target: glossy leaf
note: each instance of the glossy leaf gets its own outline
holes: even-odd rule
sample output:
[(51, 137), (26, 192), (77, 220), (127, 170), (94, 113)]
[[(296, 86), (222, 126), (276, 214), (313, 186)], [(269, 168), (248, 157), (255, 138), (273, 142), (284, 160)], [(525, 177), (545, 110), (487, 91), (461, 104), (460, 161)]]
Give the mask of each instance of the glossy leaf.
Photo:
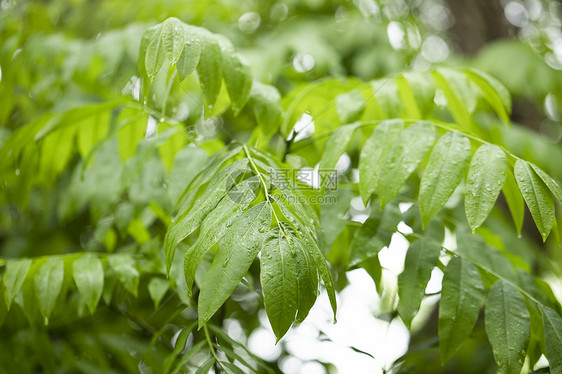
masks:
[(394, 198), (407, 179), (418, 166), (425, 157), (433, 145), (437, 136), (434, 126), (429, 122), (417, 122), (402, 132), (396, 144), (388, 155), (381, 169), (379, 178), (377, 181), (377, 189), (379, 196), (381, 206), (386, 205), (393, 198)]
[(265, 307), (268, 317), (278, 341), (282, 338), (291, 326), (296, 316), (298, 304), (298, 283), (296, 264), (289, 244), (283, 233), (279, 228), (275, 228), (270, 233), (266, 239), (261, 253), (260, 262), (260, 279), (264, 295), (264, 301)]
[(338, 95), (335, 100), (336, 108), (338, 115), (340, 120), (343, 124), (352, 122), (358, 120), (361, 116), (364, 110), (365, 106), (365, 99), (359, 90), (352, 90), (346, 93)]
[(508, 167), (505, 184), (502, 190), (513, 219), (517, 232), (520, 236), (523, 223), (525, 210), (524, 200), (518, 187), (517, 182), (514, 175), (512, 170)]
[(197, 268), (205, 253), (223, 237), (226, 232), (243, 213), (245, 208), (251, 203), (255, 196), (254, 189), (256, 189), (259, 183), (256, 177), (252, 177), (242, 182), (231, 189), (228, 193), (206, 217), (202, 222), (198, 240), (185, 252), (184, 263), (185, 278), (188, 288), (188, 293), (192, 295), (192, 288)]
[(282, 114), (279, 102), (280, 102), (281, 96), (275, 87), (266, 85), (258, 82), (254, 82), (251, 89), (250, 101), (258, 124), (264, 133), (270, 135), (276, 132), (279, 127), (281, 122)]
[(153, 302), (156, 309), (158, 308), (162, 299), (166, 294), (170, 287), (169, 281), (165, 279), (157, 277), (153, 277), (148, 284), (148, 288), (149, 294)]
[(225, 83), (231, 101), (233, 113), (236, 115), (242, 110), (249, 98), (251, 92), (253, 79), (250, 66), (241, 60), (240, 56), (233, 54), (223, 54), (223, 76)]
[(48, 320), (54, 308), (58, 296), (61, 290), (64, 276), (64, 263), (62, 258), (58, 257), (50, 257), (40, 267), (34, 277), (34, 287), (39, 309), (45, 321), (45, 324), (48, 324)]
[(176, 18), (172, 17), (165, 20), (162, 25), (162, 30), (161, 34), (162, 42), (168, 60), (171, 65), (176, 64), (179, 59), (185, 45), (186, 37), (183, 23)]
[(4, 298), (7, 310), (9, 310), (12, 302), (20, 290), (22, 286), (32, 262), (30, 259), (21, 259), (19, 260), (8, 261), (6, 264), (6, 269), (2, 277), (2, 281), (4, 288)]
[(554, 210), (554, 202), (551, 192), (546, 185), (533, 170), (531, 166), (528, 162), (518, 159), (515, 164), (514, 172), (517, 183), (538, 229), (544, 241), (545, 241), (553, 227), (555, 219)]
[(176, 70), (180, 81), (182, 81), (193, 73), (199, 63), (202, 48), (201, 46), (202, 42), (199, 36), (191, 26), (186, 26), (186, 32), (185, 43), (181, 54), (176, 64)]
[(427, 227), (424, 237), (413, 242), (408, 249), (405, 260), (404, 269), (398, 278), (398, 294), (399, 298), (398, 313), (405, 324), (409, 327), (420, 306), (422, 300), (425, 294), (425, 289), (430, 278), (432, 270), (437, 264), (441, 248), (441, 242), (443, 239), (443, 227), (439, 224), (432, 224)]
[(196, 69), (199, 79), (200, 84), (204, 94), (206, 103), (208, 108), (212, 108), (216, 101), (219, 95), (222, 83), (222, 55), (220, 46), (211, 35), (205, 35), (202, 41), (200, 59)]
[(137, 297), (138, 293), (138, 287), (140, 275), (138, 270), (134, 259), (130, 255), (126, 254), (117, 254), (109, 257), (108, 263), (116, 273), (119, 280), (122, 283), (126, 290), (136, 297)]
[(304, 321), (316, 300), (318, 292), (318, 272), (317, 267), (305, 244), (298, 237), (293, 237), (290, 244), (292, 250), (294, 254), (294, 258), (296, 266), (296, 271), (298, 283), (297, 302), (297, 314), (295, 323), (297, 324)]
[(562, 189), (556, 181), (540, 168), (536, 165), (532, 163), (529, 163), (534, 171), (539, 176), (549, 189), (552, 193), (558, 200), (558, 201), (562, 203)]
[(399, 138), (401, 133), (404, 128), (404, 123), (400, 120), (389, 120), (383, 122), (377, 126), (362, 148), (359, 161), (359, 188), (360, 194), (365, 204), (370, 199), (371, 195), (375, 192), (378, 181), (386, 158)]
[(530, 316), (524, 298), (520, 292), (503, 280), (499, 279), (492, 287), (489, 292), (485, 308), (485, 329), (493, 351), (494, 357), (498, 365), (498, 372), (503, 373), (518, 374), (522, 369), (530, 334)]
[(466, 183), (465, 206), (466, 215), (470, 226), (474, 230), (482, 224), (489, 214), (494, 205), (503, 186), (507, 175), (507, 159), (505, 153), (498, 146), (487, 144), (483, 144), (475, 153), (470, 164), (469, 170)]
[(265, 201), (248, 210), (230, 226), (219, 243), (219, 247), (211, 266), (207, 272), (201, 285), (198, 305), (199, 323), (200, 327), (209, 320), (226, 300), (238, 285), (250, 267), (261, 247), (271, 223), (271, 209)]
[(424, 226), (440, 211), (463, 178), (469, 163), (471, 154), (470, 143), (466, 137), (456, 132), (449, 132), (439, 139), (431, 152), (427, 166), (421, 179), (420, 185), (419, 202)]
[(319, 171), (322, 176), (321, 181), (322, 187), (325, 187), (331, 176), (335, 171), (336, 164), (345, 151), (351, 139), (356, 128), (358, 127), (359, 123), (353, 123), (355, 124), (350, 124), (339, 127), (334, 131), (328, 140), (325, 147), (326, 151), (322, 154), (322, 158), (319, 165)]
[(448, 361), (459, 349), (470, 335), (478, 318), (479, 312), (484, 303), (486, 295), (486, 289), (476, 266), (461, 258), (455, 257), (447, 265), (442, 283), (441, 298), (439, 304), (439, 312), (438, 327), (439, 345), (442, 363)]
[(541, 310), (542, 314), (544, 333), (545, 337), (546, 351), (551, 373), (554, 374), (558, 374), (562, 373), (562, 319), (558, 313), (549, 307), (545, 307)]
[(447, 106), (456, 122), (466, 129), (471, 129), (473, 126), (471, 114), (476, 105), (476, 99), (471, 89), (465, 76), (458, 72), (447, 69), (436, 70), (431, 73), (437, 85), (443, 92), (447, 100)]
[(73, 266), (73, 278), (79, 291), (91, 314), (95, 312), (96, 307), (102, 294), (104, 282), (104, 276), (103, 265), (97, 256), (91, 255), (85, 255), (74, 261)]
[(508, 90), (497, 80), (491, 76), (481, 71), (474, 69), (469, 69), (464, 72), (480, 89), (487, 102), (498, 115), (504, 123), (509, 124), (510, 120), (509, 115), (511, 111), (511, 97)]

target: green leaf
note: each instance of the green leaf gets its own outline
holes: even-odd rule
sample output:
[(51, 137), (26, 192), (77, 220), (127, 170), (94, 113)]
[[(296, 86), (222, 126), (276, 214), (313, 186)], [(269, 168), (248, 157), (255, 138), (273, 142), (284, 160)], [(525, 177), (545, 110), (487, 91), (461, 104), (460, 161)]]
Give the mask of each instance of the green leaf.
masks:
[(555, 219), (554, 210), (554, 201), (551, 192), (546, 185), (537, 175), (533, 170), (530, 164), (524, 160), (518, 159), (515, 164), (514, 171), (515, 177), (520, 190), (525, 200), (537, 227), (544, 241), (545, 241), (553, 227)]
[(158, 277), (153, 277), (148, 284), (148, 288), (149, 294), (154, 303), (155, 308), (158, 309), (159, 306), (162, 299), (166, 294), (170, 287), (169, 281), (165, 279)]
[(283, 232), (278, 228), (274, 228), (265, 240), (260, 259), (260, 279), (264, 295), (264, 301), (265, 307), (268, 317), (278, 341), (284, 336), (295, 320), (298, 304), (298, 280), (295, 260), (293, 254), (294, 250), (290, 248), (290, 246)]
[(398, 276), (398, 294), (399, 298), (398, 313), (404, 322), (406, 326), (410, 327), (412, 320), (417, 313), (425, 293), (425, 289), (430, 278), (433, 268), (437, 265), (441, 248), (441, 244), (443, 228), (440, 224), (435, 223), (427, 227), (424, 237), (413, 242), (408, 249), (405, 260), (404, 269), (402, 273)]
[[(161, 39), (162, 33), (162, 23), (149, 29), (144, 33), (149, 40), (145, 51), (143, 51), (144, 47), (143, 41), (141, 44), (141, 50), (139, 53), (139, 59), (144, 58), (144, 68), (149, 79), (153, 80), (161, 69), (164, 62), (166, 53)], [(139, 67), (143, 67), (141, 63)]]
[(378, 125), (364, 145), (361, 151), (359, 162), (359, 188), (360, 194), (365, 204), (370, 198), (376, 189), (378, 179), (385, 161), (388, 155), (399, 138), (401, 133), (404, 128), (404, 123), (400, 120), (387, 120)]
[(479, 267), (496, 276), (515, 285), (519, 283), (518, 278), (512, 265), (508, 259), (499, 251), (488, 246), (480, 236), (476, 234), (471, 234), (470, 231), (463, 229), (456, 230), (457, 242), (457, 251), (461, 256)]
[(547, 356), (550, 367), (550, 372), (553, 374), (558, 374), (562, 373), (562, 319), (558, 313), (549, 307), (545, 307), (541, 309), (542, 314)]
[(483, 72), (475, 69), (466, 69), (465, 73), (480, 89), (485, 99), (492, 108), (498, 115), (504, 123), (509, 124), (510, 122), (509, 114), (511, 111), (511, 97), (509, 92), (498, 80)]
[(6, 262), (6, 269), (3, 275), (2, 280), (4, 287), (4, 298), (7, 310), (10, 310), (11, 303), (19, 292), (22, 286), (32, 262), (32, 259), (21, 259), (19, 260), (11, 260)]
[(189, 295), (192, 296), (192, 288), (197, 268), (205, 253), (222, 238), (227, 230), (243, 213), (246, 208), (253, 200), (255, 196), (254, 190), (258, 187), (259, 183), (257, 177), (252, 177), (245, 180), (231, 189), (228, 193), (206, 217), (201, 224), (201, 226), (198, 240), (185, 252), (184, 265), (185, 277)]
[(217, 41), (209, 34), (204, 37), (202, 41), (200, 59), (197, 67), (197, 71), (201, 87), (205, 96), (205, 100), (208, 108), (212, 108), (219, 95), (222, 83), (222, 56), (221, 49)]
[(418, 166), (425, 157), (433, 145), (437, 136), (434, 125), (429, 122), (417, 122), (401, 133), (400, 137), (390, 153), (388, 155), (380, 171), (380, 176), (377, 182), (376, 188), (379, 194), (380, 203), (382, 207), (395, 197), (407, 179)]
[(48, 319), (53, 310), (58, 296), (61, 290), (64, 276), (64, 263), (62, 258), (58, 257), (49, 257), (41, 266), (35, 275), (34, 280), (34, 285), (35, 293), (38, 303), (38, 307), (45, 321), (46, 326), (48, 323)]
[(201, 365), (194, 374), (208, 374), (215, 361), (213, 357), (211, 357)]
[(508, 167), (506, 179), (502, 190), (513, 219), (518, 234), (521, 235), (521, 231), (523, 223), (525, 209), (523, 197), (518, 187), (517, 182), (514, 175), (512, 170)]
[(507, 159), (503, 150), (495, 145), (483, 144), (475, 153), (471, 161), (466, 183), (465, 206), (466, 214), (469, 224), (473, 231), (482, 224), (489, 214), (494, 205), (506, 179), (507, 173)]
[(138, 144), (145, 136), (148, 120), (148, 116), (138, 112), (137, 110), (129, 108), (125, 108), (120, 114), (117, 120), (119, 124), (119, 129), (117, 133), (119, 152), (122, 162), (124, 162), (134, 155)]
[(392, 204), (386, 206), (383, 210), (379, 210), (378, 204), (373, 204), (369, 218), (367, 219), (355, 233), (351, 246), (351, 255), (350, 266), (354, 266), (365, 260), (377, 255), (382, 248), (389, 245), (393, 235), (397, 230), (397, 224), (402, 220), (402, 215), (397, 205)]
[(365, 106), (365, 99), (359, 90), (351, 90), (351, 91), (338, 95), (335, 99), (336, 109), (340, 120), (343, 124), (352, 122), (358, 120), (361, 116), (364, 110)]
[(426, 118), (431, 112), (434, 106), (435, 89), (435, 85), (430, 76), (424, 72), (407, 72), (396, 78), (396, 84), (398, 88), (400, 96), (404, 104), (406, 117), (414, 119), (417, 118)]
[(186, 40), (186, 34), (183, 23), (175, 17), (172, 17), (165, 20), (162, 25), (161, 37), (163, 46), (168, 60), (171, 65), (173, 65), (177, 63), (183, 50)]
[[(211, 174), (208, 178), (212, 178), (202, 195), (198, 197), (196, 205), (191, 210), (187, 207), (182, 208), (167, 233), (165, 239), (164, 246), (167, 268), (168, 273), (173, 261), (177, 245), (183, 240), (193, 233), (200, 226), (202, 219), (211, 212), (234, 184), (237, 175), (243, 171), (248, 165), (248, 160), (244, 158), (222, 168), (217, 173), (217, 168), (221, 166), (223, 160), (213, 167), (212, 163), (201, 173), (205, 175), (207, 171), (215, 171), (215, 175)], [(200, 179), (198, 176), (194, 182), (196, 182)], [(233, 156), (228, 153), (224, 156)]]
[(196, 68), (200, 60), (202, 45), (201, 47), (202, 42), (198, 34), (194, 28), (190, 26), (185, 26), (185, 43), (181, 54), (176, 64), (176, 68), (180, 82), (182, 81), (190, 75)]
[(253, 79), (250, 66), (241, 60), (240, 56), (236, 54), (223, 54), (223, 76), (232, 106), (232, 110), (236, 116), (244, 107), (250, 97)]
[(550, 190), (554, 196), (558, 199), (558, 201), (562, 203), (562, 189), (556, 181), (540, 168), (536, 165), (532, 163), (529, 163), (535, 172), (542, 180)]
[(201, 284), (198, 307), (199, 321), (199, 326), (204, 325), (215, 313), (231, 294), (247, 272), (259, 251), (271, 223), (271, 209), (267, 202), (262, 202), (247, 211), (233, 223), (219, 243), (219, 247), (214, 259)]
[(458, 124), (466, 129), (473, 128), (471, 113), (476, 108), (476, 99), (466, 77), (460, 73), (449, 69), (439, 69), (431, 73), (437, 85), (443, 92), (447, 100), (447, 105), (453, 117)]
[(485, 329), (493, 351), (494, 357), (498, 365), (498, 373), (504, 373), (517, 374), (521, 371), (525, 357), (525, 352), (528, 345), (530, 334), (530, 316), (524, 298), (520, 292), (500, 278), (490, 289), (486, 303), (485, 310)]
[(139, 272), (137, 269), (135, 261), (131, 255), (125, 254), (117, 254), (109, 257), (108, 261), (110, 265), (116, 273), (119, 280), (122, 283), (126, 290), (136, 297), (138, 296)]
[(424, 226), (440, 211), (463, 178), (466, 169), (470, 161), (471, 151), (469, 140), (458, 132), (448, 132), (438, 140), (430, 155), (428, 163), (420, 183), (419, 201), (423, 224)]
[(77, 288), (90, 311), (93, 315), (102, 293), (104, 282), (104, 276), (103, 265), (97, 256), (89, 254), (87, 254), (74, 261), (73, 266), (73, 275)]
[(254, 82), (251, 88), (250, 101), (258, 124), (261, 128), (264, 134), (272, 134), (276, 132), (280, 126), (282, 115), (282, 110), (280, 104), (281, 97), (278, 90), (274, 87), (257, 82)]
[(141, 75), (145, 78), (153, 79), (163, 62), (163, 55), (154, 55), (154, 52), (160, 52), (158, 48), (154, 49), (153, 40), (160, 40), (162, 25), (160, 24), (146, 30), (142, 36), (139, 49), (138, 68)]
[(441, 298), (439, 304), (438, 334), (441, 359), (443, 364), (454, 355), (470, 335), (478, 318), (479, 312), (484, 303), (486, 295), (486, 289), (477, 268), (471, 263), (455, 256), (449, 263), (446, 268), (442, 284)]
[(319, 171), (321, 174), (321, 178), (322, 188), (326, 187), (332, 175), (335, 171), (335, 167), (339, 159), (345, 151), (349, 142), (351, 139), (356, 128), (358, 127), (359, 123), (354, 123), (339, 127), (334, 131), (328, 140), (325, 147), (326, 151), (323, 152), (319, 167)]
[(318, 292), (318, 273), (317, 268), (305, 244), (298, 238), (292, 237), (290, 244), (291, 245), (291, 249), (295, 254), (294, 258), (296, 265), (296, 270), (298, 282), (298, 290), (297, 294), (298, 298), (297, 305), (297, 314), (295, 323), (301, 323), (307, 316), (310, 310), (316, 301)]

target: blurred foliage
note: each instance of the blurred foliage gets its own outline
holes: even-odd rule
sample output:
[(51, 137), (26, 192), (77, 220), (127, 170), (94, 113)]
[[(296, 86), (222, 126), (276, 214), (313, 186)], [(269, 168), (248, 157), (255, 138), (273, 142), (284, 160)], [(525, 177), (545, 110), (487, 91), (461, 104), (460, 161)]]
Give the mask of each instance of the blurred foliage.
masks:
[[(554, 179), (561, 180), (562, 40), (560, 2), (540, 1), (504, 1), (505, 16), (517, 29), (515, 37), (486, 45), (475, 57), (463, 57), (447, 31), (454, 21), (444, 1), (333, 0), (279, 1), (188, 0), (146, 1), (1, 1), (0, 8), (0, 138), (0, 373), (234, 372), (280, 372), (289, 353), (282, 338), (280, 356), (267, 362), (247, 349), (250, 336), (271, 324), (279, 339), (293, 323), (300, 324), (317, 297), (318, 271), (328, 291), (346, 288), (348, 270), (366, 269), (383, 298), (380, 319), (399, 319), (411, 328), (410, 350), (386, 370), (398, 372), (496, 372), (532, 371), (548, 365), (540, 356), (547, 356), (553, 373), (560, 370), (560, 286), (562, 277), (560, 187)], [(191, 272), (184, 272), (184, 253), (192, 254), (213, 227), (203, 220), (215, 206), (205, 197), (222, 169), (243, 164), (252, 171), (236, 178), (260, 182), (246, 212), (267, 202), (288, 239), (283, 251), (297, 243), (328, 258), (329, 271), (322, 256), (311, 257), (310, 289), (299, 288), (297, 307), (288, 298), (289, 319), (273, 310), (267, 298), (305, 276), (299, 274), (281, 286), (269, 283), (263, 274), (276, 262), (250, 258), (242, 282), (237, 281), (214, 311), (198, 296), (212, 290), (215, 261), (229, 245), (213, 238)], [(441, 304), (426, 304), (425, 286), (434, 267), (446, 273), (444, 283), (453, 284), (466, 272), (475, 281), (459, 291), (474, 291), (471, 312), (445, 319), (454, 308), (454, 286), (443, 287)], [(175, 39), (153, 37), (168, 17), (176, 17), (202, 49), (192, 67), (180, 58)], [(377, 257), (395, 234), (410, 242), (403, 274), (393, 280)], [(320, 181), (308, 189), (301, 179), (284, 191), (275, 173), (280, 170), (314, 173)], [(520, 306), (497, 317), (499, 308), (492, 293)], [(180, 226), (199, 209), (205, 213), (190, 233)], [(506, 353), (501, 337), (510, 336), (523, 352)], [(498, 152), (506, 165), (482, 162), (486, 152)], [(455, 318), (464, 319), (457, 338), (446, 334)], [(337, 170), (338, 189), (330, 191), (326, 183), (333, 170)], [(500, 187), (478, 189), (479, 174)], [(451, 353), (438, 345), (438, 338), (450, 338)], [(358, 210), (352, 199), (362, 199), (367, 208)], [(229, 337), (233, 324), (242, 331)], [(169, 244), (175, 229), (180, 239)], [(210, 308), (203, 318), (199, 305)], [(443, 154), (446, 145), (456, 152)], [(534, 121), (526, 119), (530, 107)]]

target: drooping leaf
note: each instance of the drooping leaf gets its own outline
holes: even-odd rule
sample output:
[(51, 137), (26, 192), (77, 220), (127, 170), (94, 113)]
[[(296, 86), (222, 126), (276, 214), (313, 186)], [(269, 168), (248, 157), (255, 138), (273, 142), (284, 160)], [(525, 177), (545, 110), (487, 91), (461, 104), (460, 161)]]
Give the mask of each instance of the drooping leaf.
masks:
[(354, 266), (363, 261), (377, 255), (382, 248), (389, 245), (393, 235), (397, 230), (397, 224), (401, 221), (402, 217), (397, 205), (387, 205), (381, 212), (377, 204), (373, 204), (369, 218), (363, 224), (355, 233), (351, 246), (351, 255), (350, 266)]
[(251, 87), (250, 101), (258, 124), (264, 133), (270, 135), (276, 132), (280, 125), (282, 116), (282, 112), (280, 104), (281, 96), (276, 88), (273, 86), (266, 85), (258, 82), (254, 82)]
[(398, 294), (399, 298), (398, 313), (405, 324), (409, 327), (420, 306), (422, 300), (425, 294), (425, 289), (430, 278), (432, 270), (437, 264), (441, 248), (441, 243), (443, 239), (443, 227), (437, 223), (433, 223), (427, 227), (424, 237), (413, 242), (408, 249), (406, 256), (403, 272), (398, 276)]
[(458, 124), (466, 129), (471, 129), (473, 126), (471, 115), (476, 106), (476, 99), (467, 79), (463, 74), (449, 69), (439, 69), (431, 73), (437, 85), (443, 92), (446, 98), (448, 107), (453, 117)]
[(309, 252), (309, 250), (299, 238), (293, 237), (290, 243), (291, 249), (295, 253), (294, 258), (296, 266), (296, 271), (298, 283), (297, 298), (297, 314), (295, 324), (301, 323), (305, 319), (316, 300), (318, 291), (318, 270)]
[(475, 153), (471, 161), (466, 183), (465, 206), (466, 214), (470, 227), (474, 230), (482, 224), (490, 212), (504, 184), (507, 174), (507, 159), (504, 152), (497, 146), (489, 144), (483, 144)]
[(342, 124), (349, 123), (358, 120), (361, 116), (365, 107), (365, 99), (359, 90), (351, 90), (351, 91), (338, 95), (335, 100), (336, 108), (339, 118)]
[(223, 76), (225, 83), (232, 105), (233, 112), (236, 115), (242, 110), (249, 98), (252, 86), (252, 79), (253, 79), (250, 66), (241, 60), (240, 56), (233, 54), (223, 54)]
[(162, 299), (166, 294), (169, 289), (170, 285), (169, 281), (165, 279), (157, 277), (153, 277), (148, 284), (148, 288), (149, 294), (154, 303), (155, 308), (158, 309), (159, 306)]
[(498, 365), (498, 372), (512, 374), (516, 374), (520, 373), (524, 361), (526, 349), (528, 345), (530, 333), (530, 316), (524, 298), (520, 292), (500, 278), (491, 288), (488, 295), (485, 308), (485, 329), (493, 351), (494, 357)]
[(186, 251), (184, 259), (184, 265), (185, 277), (188, 288), (188, 293), (192, 295), (192, 288), (197, 268), (205, 253), (223, 237), (227, 229), (232, 226), (237, 219), (242, 215), (245, 209), (253, 200), (255, 196), (254, 190), (258, 187), (259, 182), (256, 176), (245, 180), (229, 190), (228, 194), (222, 198), (215, 208), (206, 216), (202, 223), (198, 240)]
[(517, 232), (520, 236), (523, 223), (525, 209), (523, 196), (522, 196), (517, 184), (515, 177), (512, 170), (508, 168), (505, 182), (502, 190), (513, 219)]
[(439, 345), (442, 363), (448, 361), (458, 350), (470, 335), (478, 318), (479, 312), (484, 303), (486, 294), (486, 289), (476, 266), (461, 258), (455, 257), (449, 263), (446, 268), (442, 284), (441, 298), (439, 304), (439, 314), (438, 325)]
[(186, 34), (183, 23), (175, 17), (170, 17), (163, 22), (161, 34), (162, 42), (168, 60), (171, 65), (173, 65), (177, 63), (183, 50), (186, 40)]
[(518, 284), (518, 278), (513, 267), (508, 259), (499, 251), (486, 245), (484, 241), (479, 235), (471, 234), (469, 230), (463, 229), (456, 230), (457, 240), (457, 251), (462, 257), (493, 275), (513, 284)]
[(550, 367), (551, 374), (558, 374), (562, 373), (562, 319), (558, 313), (549, 307), (545, 307), (540, 311), (542, 312), (543, 324), (547, 356)]
[(214, 105), (219, 95), (222, 83), (222, 55), (220, 46), (214, 38), (210, 35), (205, 35), (202, 39), (200, 59), (196, 68), (200, 83), (202, 89), (205, 97), (206, 104), (210, 108)]
[(481, 71), (474, 69), (467, 69), (465, 73), (480, 89), (487, 102), (498, 115), (504, 123), (509, 124), (510, 122), (509, 115), (511, 111), (511, 99), (509, 91), (497, 80), (491, 76)]
[(189, 26), (185, 26), (186, 35), (185, 38), (185, 43), (181, 54), (176, 64), (176, 68), (180, 82), (182, 81), (190, 75), (196, 68), (199, 62), (201, 54), (201, 41), (200, 37), (193, 27)]
[(108, 263), (113, 269), (117, 275), (117, 277), (121, 283), (122, 283), (126, 290), (136, 297), (138, 296), (138, 287), (140, 275), (138, 270), (134, 259), (131, 255), (125, 254), (117, 254), (109, 257)]
[(536, 165), (532, 163), (529, 163), (535, 172), (542, 180), (550, 190), (554, 196), (558, 199), (558, 201), (562, 203), (562, 189), (556, 181), (540, 168)]
[(407, 179), (425, 157), (433, 145), (437, 136), (434, 126), (429, 122), (416, 122), (401, 133), (400, 137), (396, 144), (388, 155), (381, 169), (379, 178), (377, 181), (377, 189), (381, 206), (385, 206), (396, 195)]
[[(166, 52), (161, 39), (162, 33), (162, 23), (149, 29), (144, 33), (148, 41), (146, 45), (146, 50), (144, 50), (144, 45), (141, 41), (141, 49), (139, 52), (139, 60), (144, 58), (144, 70), (149, 79), (153, 80), (161, 69), (165, 59)], [(140, 62), (141, 75), (143, 71), (143, 64)], [(144, 35), (143, 40), (144, 42)]]
[[(191, 203), (186, 207), (180, 207), (180, 211), (166, 235), (164, 245), (167, 268), (169, 270), (173, 261), (177, 245), (183, 240), (193, 233), (199, 226), (204, 217), (208, 215), (217, 205), (219, 202), (232, 187), (238, 174), (247, 170), (248, 163), (247, 159), (243, 159), (228, 165), (216, 172), (222, 163), (220, 162), (214, 167), (212, 165), (201, 173), (206, 174), (207, 170), (215, 170), (216, 175), (210, 175), (207, 177), (212, 178), (202, 195), (198, 197), (198, 202), (190, 211)], [(227, 153), (226, 156), (233, 156)], [(196, 183), (199, 177), (193, 182)]]
[(381, 171), (387, 156), (399, 138), (401, 133), (404, 128), (404, 123), (400, 120), (387, 120), (377, 126), (363, 147), (361, 151), (359, 162), (359, 187), (360, 193), (365, 205), (373, 193), (376, 189), (377, 184)]
[(279, 228), (275, 228), (269, 234), (265, 241), (261, 252), (260, 263), (260, 279), (264, 295), (264, 301), (265, 307), (268, 317), (278, 341), (284, 336), (295, 320), (298, 305), (297, 303), (298, 297), (297, 274), (295, 261), (289, 244), (283, 233)]
[(271, 209), (265, 201), (250, 209), (233, 223), (219, 243), (219, 247), (212, 264), (207, 272), (201, 285), (198, 307), (199, 321), (200, 327), (207, 322), (227, 299), (245, 275), (261, 247), (271, 223)]
[(3, 275), (2, 280), (4, 287), (4, 298), (7, 310), (10, 310), (11, 303), (19, 292), (22, 286), (32, 262), (30, 259), (17, 259), (19, 260), (8, 261), (6, 264), (6, 269)]
[(431, 78), (428, 74), (421, 72), (407, 72), (396, 78), (396, 82), (399, 92), (401, 98), (404, 103), (405, 113), (408, 118), (416, 119), (417, 118), (422, 119), (427, 117), (430, 113), (434, 105), (435, 89), (435, 85)]
[(546, 185), (533, 170), (530, 164), (524, 160), (518, 159), (515, 164), (514, 171), (515, 177), (520, 190), (525, 200), (537, 227), (544, 241), (545, 241), (553, 227), (555, 219), (554, 210), (554, 202), (551, 192)]
[(102, 294), (104, 282), (104, 276), (103, 265), (97, 256), (91, 255), (85, 255), (73, 262), (73, 274), (74, 280), (79, 291), (91, 314), (95, 312), (96, 307)]
[(39, 311), (45, 320), (45, 324), (48, 324), (48, 319), (53, 310), (58, 296), (61, 290), (64, 276), (64, 263), (62, 258), (58, 257), (50, 257), (43, 263), (35, 275), (34, 280), (34, 284), (35, 294), (37, 299)]
[(461, 181), (469, 164), (471, 153), (470, 143), (466, 137), (456, 132), (448, 132), (439, 139), (431, 152), (427, 166), (421, 179), (420, 186), (419, 200), (422, 219), (424, 226), (438, 213), (445, 204), (457, 186)]
[(319, 165), (319, 171), (321, 175), (321, 179), (322, 187), (325, 187), (328, 183), (332, 174), (335, 172), (335, 167), (339, 159), (345, 151), (349, 142), (351, 139), (356, 128), (358, 127), (359, 123), (355, 123), (338, 127), (332, 134), (328, 140), (325, 147), (326, 151), (322, 154), (322, 158)]
[(162, 25), (160, 24), (146, 30), (141, 39), (139, 50), (138, 68), (141, 75), (145, 78), (153, 79), (159, 71), (164, 59), (164, 55), (160, 49), (159, 43), (161, 34)]

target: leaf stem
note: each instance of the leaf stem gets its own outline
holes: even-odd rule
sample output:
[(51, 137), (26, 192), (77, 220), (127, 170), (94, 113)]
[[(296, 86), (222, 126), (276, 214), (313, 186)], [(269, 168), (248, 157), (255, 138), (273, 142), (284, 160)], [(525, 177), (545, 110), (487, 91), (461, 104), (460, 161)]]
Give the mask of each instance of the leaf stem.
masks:
[(211, 353), (215, 360), (226, 373), (227, 371), (225, 367), (224, 367), (222, 363), (219, 359), (214, 348), (207, 325), (208, 324), (203, 325), (203, 326), (205, 334), (206, 340), (208, 344)]

